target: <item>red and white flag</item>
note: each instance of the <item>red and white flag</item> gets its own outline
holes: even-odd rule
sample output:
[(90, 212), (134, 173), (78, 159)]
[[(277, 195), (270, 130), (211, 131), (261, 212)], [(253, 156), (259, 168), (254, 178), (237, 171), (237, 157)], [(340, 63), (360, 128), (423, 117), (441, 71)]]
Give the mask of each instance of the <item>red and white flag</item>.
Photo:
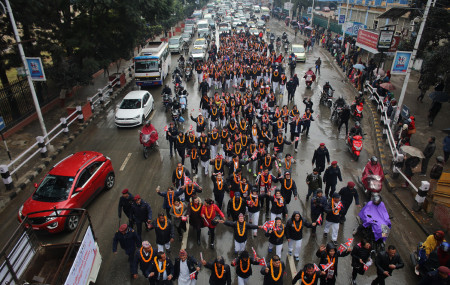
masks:
[(256, 251), (255, 251), (253, 247), (252, 246), (253, 255), (255, 260), (258, 260)]
[(256, 159), (258, 151), (256, 150), (255, 150), (252, 155), (251, 159), (254, 160)]
[(187, 185), (192, 182), (196, 187), (197, 186), (199, 185), (195, 182), (193, 182), (192, 181), (189, 177), (185, 175), (184, 181), (184, 185)]
[(335, 263), (331, 262), (327, 264), (321, 264), (321, 266), (323, 270), (324, 271), (328, 270), (332, 265), (333, 267), (333, 264)]
[(341, 244), (338, 250), (341, 255), (347, 248), (344, 244)]
[(316, 221), (317, 224), (321, 225), (322, 223), (322, 216), (321, 213)]
[(191, 125), (190, 124), (189, 131), (192, 131), (193, 130), (193, 126)]
[(168, 127), (167, 124), (164, 128), (164, 131), (167, 132), (168, 131)]
[(190, 274), (190, 280), (191, 280), (195, 279), (197, 271), (196, 273), (196, 271)]
[(320, 269), (314, 262), (314, 270), (316, 271), (320, 271)]
[(295, 141), (296, 143), (299, 139), (298, 135), (296, 138), (295, 136)]
[(364, 264), (363, 269), (365, 270), (363, 271), (367, 271), (369, 267), (368, 265)]
[(258, 260), (259, 264), (259, 265), (263, 266), (267, 266), (267, 264), (265, 260), (265, 258), (261, 258)]

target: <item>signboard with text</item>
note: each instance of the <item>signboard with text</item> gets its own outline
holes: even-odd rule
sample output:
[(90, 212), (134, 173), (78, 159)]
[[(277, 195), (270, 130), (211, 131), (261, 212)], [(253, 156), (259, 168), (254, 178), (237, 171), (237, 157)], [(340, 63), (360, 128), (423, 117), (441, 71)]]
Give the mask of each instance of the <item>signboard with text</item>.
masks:
[(377, 49), (380, 51), (384, 51), (389, 49), (391, 45), (394, 35), (394, 31), (392, 30), (381, 30), (379, 34), (377, 45)]
[(337, 23), (341, 24), (344, 24), (345, 22), (345, 15), (340, 15), (339, 18), (339, 22)]
[[(363, 29), (359, 29), (358, 32), (357, 37), (356, 46), (360, 47), (374, 54), (380, 53), (379, 52), (377, 47), (379, 34), (378, 32)], [(398, 36), (394, 36), (391, 43), (390, 48), (386, 51), (389, 52), (394, 52), (396, 51), (400, 41), (400, 37)]]
[(44, 70), (42, 63), (41, 58), (37, 57), (27, 57), (26, 59), (31, 76), (32, 80), (35, 81), (46, 81)]
[(357, 36), (360, 29), (364, 29), (368, 27), (367, 26), (361, 23), (357, 22), (344, 22), (343, 26), (343, 30), (345, 33), (346, 34), (352, 36)]
[(412, 52), (410, 51), (397, 51), (395, 55), (394, 60), (392, 65), (391, 74), (401, 74), (405, 75), (407, 71), (409, 63), (410, 63)]

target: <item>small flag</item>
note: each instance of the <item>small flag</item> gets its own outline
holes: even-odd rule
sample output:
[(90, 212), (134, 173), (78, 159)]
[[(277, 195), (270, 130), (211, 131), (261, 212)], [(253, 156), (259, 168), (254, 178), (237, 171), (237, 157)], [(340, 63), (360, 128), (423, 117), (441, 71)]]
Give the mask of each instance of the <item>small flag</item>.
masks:
[(320, 269), (314, 262), (314, 270), (316, 271), (320, 271)]
[(278, 147), (274, 147), (275, 152), (278, 152), (279, 150), (279, 148)]
[(324, 271), (328, 270), (332, 265), (333, 267), (333, 264), (335, 263), (331, 262), (327, 264), (321, 264), (321, 266), (323, 270)]
[(322, 215), (320, 214), (317, 220), (316, 219), (317, 224), (321, 225), (322, 223)]
[(262, 258), (261, 258), (258, 260), (259, 264), (259, 265), (263, 266), (267, 266), (267, 264), (264, 257)]
[(192, 131), (193, 130), (193, 126), (191, 125), (190, 124), (189, 131)]
[(203, 258), (202, 252), (200, 252), (200, 256), (201, 260), (205, 260)]
[(295, 138), (295, 142), (296, 142), (300, 139), (299, 138), (297, 135)]
[(338, 250), (341, 255), (347, 248), (345, 245), (346, 244), (341, 244)]
[(255, 150), (252, 155), (251, 159), (254, 160), (256, 159), (258, 151), (256, 150)]
[(257, 258), (257, 254), (253, 247), (252, 248), (252, 249), (255, 261), (256, 260), (259, 260)]
[(190, 274), (190, 280), (194, 280), (196, 276), (197, 271), (196, 273), (196, 271)]
[(367, 271), (369, 267), (368, 265), (364, 264), (363, 269), (364, 267), (364, 271)]
[(267, 232), (271, 229), (273, 228), (275, 221), (268, 221), (264, 223), (263, 228), (265, 232)]
[(168, 127), (167, 124), (164, 128), (164, 131), (167, 132), (168, 131)]

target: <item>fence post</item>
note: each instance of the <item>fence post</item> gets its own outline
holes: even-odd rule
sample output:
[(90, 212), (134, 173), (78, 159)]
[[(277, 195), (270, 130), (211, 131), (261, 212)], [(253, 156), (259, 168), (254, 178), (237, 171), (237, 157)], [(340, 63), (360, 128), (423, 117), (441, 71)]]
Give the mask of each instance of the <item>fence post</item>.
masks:
[(0, 172), (3, 182), (5, 185), (7, 190), (11, 190), (13, 187), (13, 183), (12, 178), (8, 169), (8, 166), (6, 165), (0, 165)]
[(102, 89), (98, 89), (99, 99), (102, 106), (103, 106), (104, 102), (103, 93)]
[(79, 123), (83, 123), (84, 122), (84, 118), (82, 110), (82, 107), (80, 106), (76, 106), (76, 109), (78, 116), (77, 116)]
[(40, 136), (36, 137), (36, 138), (38, 145), (39, 149), (40, 148), (41, 157), (47, 157), (47, 153), (48, 151), (44, 141), (44, 137)]
[(61, 126), (65, 135), (68, 135), (69, 129), (68, 130), (67, 119), (65, 118), (60, 118)]
[(91, 111), (94, 112), (93, 97), (89, 97), (88, 100), (89, 103), (91, 108)]

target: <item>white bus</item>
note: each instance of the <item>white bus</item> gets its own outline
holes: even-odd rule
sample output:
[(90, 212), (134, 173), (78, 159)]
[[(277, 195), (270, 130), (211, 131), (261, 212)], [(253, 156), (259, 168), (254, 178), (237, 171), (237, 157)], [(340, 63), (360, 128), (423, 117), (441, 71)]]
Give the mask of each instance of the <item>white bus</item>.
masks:
[(170, 67), (170, 62), (169, 51), (167, 42), (149, 42), (147, 47), (143, 49), (138, 56), (134, 58), (134, 67), (136, 86), (150, 86), (163, 85), (166, 78), (168, 74)]

